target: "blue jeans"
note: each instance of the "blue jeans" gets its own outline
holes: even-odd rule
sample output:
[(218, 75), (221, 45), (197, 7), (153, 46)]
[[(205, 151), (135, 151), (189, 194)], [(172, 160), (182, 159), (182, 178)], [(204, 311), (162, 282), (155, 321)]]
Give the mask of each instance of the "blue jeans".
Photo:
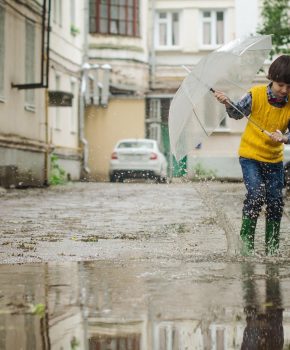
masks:
[(283, 166), (283, 162), (275, 163), (262, 162), (251, 159), (240, 157), (240, 163), (243, 175), (243, 179), (247, 190), (246, 199), (244, 200), (243, 215), (253, 219), (257, 219), (264, 203), (266, 204), (266, 218), (270, 220), (280, 221), (282, 217), (284, 204), (283, 199), (282, 192), (284, 180)]

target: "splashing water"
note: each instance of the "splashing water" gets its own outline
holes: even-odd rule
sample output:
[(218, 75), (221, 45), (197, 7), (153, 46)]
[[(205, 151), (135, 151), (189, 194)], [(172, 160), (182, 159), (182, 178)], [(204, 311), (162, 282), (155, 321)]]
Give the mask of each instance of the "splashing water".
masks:
[(231, 256), (235, 255), (239, 255), (241, 250), (241, 243), (239, 235), (238, 230), (233, 223), (229, 218), (225, 212), (217, 202), (214, 197), (214, 195), (209, 189), (208, 185), (206, 181), (201, 181), (199, 186), (196, 189), (199, 193), (204, 202), (208, 208), (213, 214), (216, 218), (216, 223), (217, 221), (218, 226), (224, 230), (226, 236), (227, 246), (227, 254)]

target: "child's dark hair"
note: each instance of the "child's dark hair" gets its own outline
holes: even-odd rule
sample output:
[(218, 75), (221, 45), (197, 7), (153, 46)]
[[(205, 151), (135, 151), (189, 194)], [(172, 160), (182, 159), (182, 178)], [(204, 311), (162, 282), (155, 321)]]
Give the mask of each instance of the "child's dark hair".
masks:
[(268, 74), (267, 78), (272, 81), (278, 82), (282, 82), (288, 84), (290, 84), (290, 56), (286, 55), (281, 55), (274, 61), (272, 63), (269, 68)]

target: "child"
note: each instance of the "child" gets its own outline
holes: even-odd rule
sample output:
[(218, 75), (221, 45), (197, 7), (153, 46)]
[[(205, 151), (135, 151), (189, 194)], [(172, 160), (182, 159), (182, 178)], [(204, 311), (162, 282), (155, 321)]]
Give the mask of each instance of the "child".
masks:
[[(279, 247), (280, 224), (284, 207), (282, 192), (284, 182), (283, 167), (283, 143), (290, 144), (290, 102), (289, 98), (290, 90), (290, 55), (281, 55), (270, 65), (267, 78), (271, 81), (268, 85), (255, 86), (238, 102), (234, 104), (242, 113), (252, 119), (254, 123), (248, 122), (241, 139), (239, 150), (239, 158), (245, 185), (247, 191), (243, 209), (242, 223), (240, 235), (243, 242), (245, 255), (253, 254), (254, 249), (254, 239), (257, 220), (264, 202), (266, 203), (265, 251), (268, 256), (276, 253)], [(215, 96), (219, 102), (225, 104), (228, 115), (232, 118), (240, 120), (243, 116), (230, 105), (231, 101), (220, 91), (215, 91)], [(262, 129), (269, 131), (270, 135), (263, 133), (255, 124), (259, 125)]]

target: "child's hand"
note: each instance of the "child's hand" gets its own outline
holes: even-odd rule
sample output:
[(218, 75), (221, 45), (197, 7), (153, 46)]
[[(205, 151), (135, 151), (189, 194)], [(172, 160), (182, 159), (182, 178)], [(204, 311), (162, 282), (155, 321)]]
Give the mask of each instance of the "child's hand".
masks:
[(230, 101), (228, 97), (222, 92), (217, 90), (215, 90), (214, 96), (216, 97), (219, 102), (226, 105), (226, 106), (229, 105), (229, 101)]
[(286, 136), (282, 134), (283, 133), (279, 130), (275, 130), (277, 131), (271, 133), (270, 135), (271, 139), (277, 142), (286, 143), (287, 143), (288, 140)]

